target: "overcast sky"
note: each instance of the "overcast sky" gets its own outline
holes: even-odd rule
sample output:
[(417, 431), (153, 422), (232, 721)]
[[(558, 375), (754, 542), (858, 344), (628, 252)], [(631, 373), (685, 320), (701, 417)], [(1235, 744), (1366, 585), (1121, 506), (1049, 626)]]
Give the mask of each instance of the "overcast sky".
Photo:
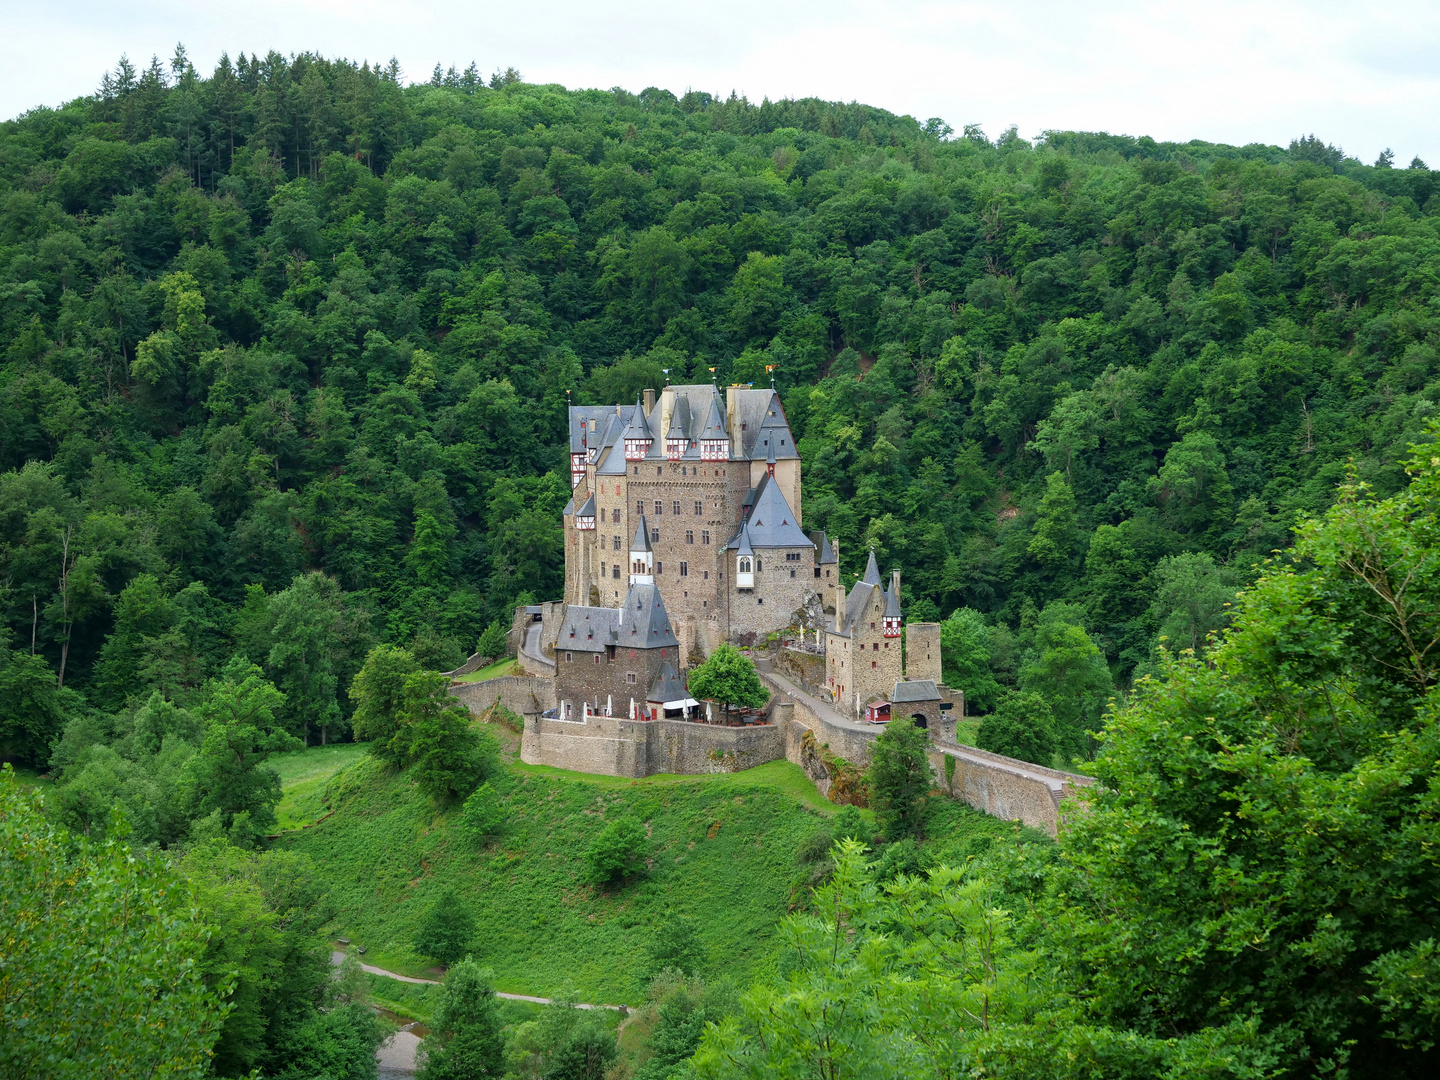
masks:
[(1001, 4), (827, 0), (741, 0), (692, 6), (655, 0), (501, 3), (490, 0), (242, 0), (210, 5), (187, 0), (58, 0), (45, 4), (0, 0), (0, 116), (10, 117), (37, 105), (54, 105), (91, 91), (123, 52), (140, 65), (156, 52), (166, 59), (183, 41), (197, 67), (207, 73), (221, 52), (308, 51), (382, 61), (397, 57), (410, 80), (424, 80), (435, 64), (519, 69), (528, 81), (603, 87), (736, 90), (752, 98), (812, 95), (867, 103), (922, 119), (939, 115), (956, 128), (978, 122), (993, 136), (1014, 123), (1027, 138), (1049, 128), (1100, 130), (1166, 139), (1285, 143), (1310, 131), (1368, 162), (1389, 146), (1403, 165), (1416, 155), (1440, 168), (1440, 4), (1379, 0), (1370, 3), (1279, 0), (1163, 2), (1010, 0)]

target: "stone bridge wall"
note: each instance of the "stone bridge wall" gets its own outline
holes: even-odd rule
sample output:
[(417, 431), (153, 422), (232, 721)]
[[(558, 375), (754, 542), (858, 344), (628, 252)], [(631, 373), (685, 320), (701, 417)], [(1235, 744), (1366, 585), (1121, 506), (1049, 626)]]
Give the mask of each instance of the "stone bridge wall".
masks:
[(553, 678), (511, 675), (477, 682), (452, 685), (450, 693), (463, 702), (474, 716), (482, 714), (498, 701), (512, 712), (524, 716), (532, 716), (556, 706), (555, 682)]

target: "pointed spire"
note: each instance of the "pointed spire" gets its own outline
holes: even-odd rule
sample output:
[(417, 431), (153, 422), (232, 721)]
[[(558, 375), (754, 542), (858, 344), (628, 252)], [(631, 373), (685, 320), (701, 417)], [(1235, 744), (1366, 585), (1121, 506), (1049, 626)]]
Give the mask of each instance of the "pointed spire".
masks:
[(630, 550), (634, 552), (652, 552), (646, 518), (642, 515), (639, 520)]
[(868, 563), (862, 581), (866, 584), (878, 586), (881, 584), (881, 580), (875, 555), (873, 548), (870, 548)]

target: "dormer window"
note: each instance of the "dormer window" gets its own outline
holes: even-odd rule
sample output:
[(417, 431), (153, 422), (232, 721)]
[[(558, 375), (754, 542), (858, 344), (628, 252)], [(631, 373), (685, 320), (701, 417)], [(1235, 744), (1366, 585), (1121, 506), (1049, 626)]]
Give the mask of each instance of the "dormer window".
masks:
[(730, 448), (728, 439), (706, 439), (701, 441), (701, 454), (702, 460), (711, 461), (725, 461), (729, 459)]
[(624, 441), (625, 451), (625, 459), (632, 462), (644, 459), (648, 455), (653, 440), (640, 438), (631, 439), (627, 437)]
[(688, 448), (688, 440), (683, 438), (666, 439), (666, 454), (667, 458), (674, 460), (682, 457)]
[(899, 616), (888, 616), (883, 618), (884, 628), (884, 636), (890, 638), (898, 638), (901, 634), (901, 620)]

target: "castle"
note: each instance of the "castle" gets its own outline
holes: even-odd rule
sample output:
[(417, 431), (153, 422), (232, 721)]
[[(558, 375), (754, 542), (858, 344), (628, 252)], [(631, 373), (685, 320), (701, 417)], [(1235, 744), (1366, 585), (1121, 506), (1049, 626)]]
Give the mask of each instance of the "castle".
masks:
[[(569, 413), (572, 498), (565, 508), (565, 615), (554, 645), (560, 716), (689, 717), (697, 705), (685, 695), (679, 674), (725, 642), (747, 644), (789, 627), (812, 630), (825, 646), (825, 683), (819, 690), (848, 715), (860, 716), (867, 703), (888, 698), (903, 677), (899, 572), (884, 589), (872, 551), (866, 573), (847, 594), (841, 582), (837, 547), (821, 532), (802, 529), (801, 460), (777, 392), (737, 386), (675, 385), (644, 392), (633, 406), (571, 406)], [(910, 679), (940, 681), (938, 626), (911, 627)]]

